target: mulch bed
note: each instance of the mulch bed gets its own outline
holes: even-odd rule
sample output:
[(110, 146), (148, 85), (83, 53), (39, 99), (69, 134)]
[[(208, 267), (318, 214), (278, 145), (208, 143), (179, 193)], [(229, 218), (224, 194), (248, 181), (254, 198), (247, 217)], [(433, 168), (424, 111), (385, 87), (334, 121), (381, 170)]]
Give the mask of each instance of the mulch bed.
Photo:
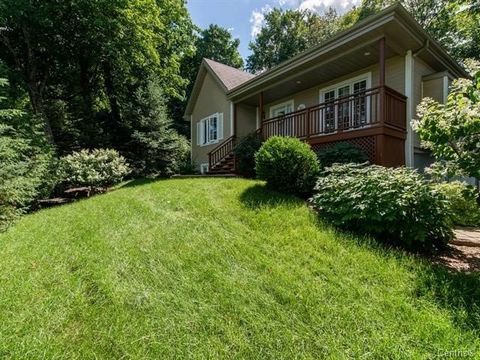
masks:
[(480, 271), (480, 229), (470, 228), (459, 228), (455, 230), (455, 238), (449, 245), (446, 251), (436, 257), (434, 261), (456, 271), (469, 272), (475, 272)]
[(104, 193), (108, 191), (108, 188), (98, 187), (77, 187), (75, 188), (69, 188), (64, 191), (60, 196), (52, 198), (42, 200), (38, 201), (39, 208), (47, 208), (65, 204), (73, 202), (73, 201), (85, 198), (88, 198), (94, 195)]

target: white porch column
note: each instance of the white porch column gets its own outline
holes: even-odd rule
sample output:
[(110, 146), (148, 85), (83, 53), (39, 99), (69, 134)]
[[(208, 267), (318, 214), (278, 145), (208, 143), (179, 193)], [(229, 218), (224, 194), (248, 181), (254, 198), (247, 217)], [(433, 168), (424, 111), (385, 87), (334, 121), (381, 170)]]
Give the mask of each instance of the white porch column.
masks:
[(413, 97), (414, 93), (414, 59), (411, 50), (408, 50), (405, 59), (405, 96), (407, 97), (406, 110), (407, 131), (407, 135), (405, 143), (405, 158), (406, 166), (410, 167), (414, 167), (414, 143), (413, 130), (411, 126), (411, 122), (415, 115), (415, 106)]

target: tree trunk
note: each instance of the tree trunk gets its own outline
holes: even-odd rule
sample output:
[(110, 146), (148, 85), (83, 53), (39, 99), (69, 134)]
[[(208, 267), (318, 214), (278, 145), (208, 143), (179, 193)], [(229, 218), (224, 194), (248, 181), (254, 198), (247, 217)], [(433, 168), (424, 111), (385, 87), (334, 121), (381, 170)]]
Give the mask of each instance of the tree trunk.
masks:
[(106, 94), (109, 100), (111, 112), (111, 120), (113, 128), (112, 130), (118, 129), (121, 123), (121, 114), (115, 87), (112, 71), (111, 65), (108, 61), (104, 61), (102, 65), (103, 65), (103, 69), (105, 86)]

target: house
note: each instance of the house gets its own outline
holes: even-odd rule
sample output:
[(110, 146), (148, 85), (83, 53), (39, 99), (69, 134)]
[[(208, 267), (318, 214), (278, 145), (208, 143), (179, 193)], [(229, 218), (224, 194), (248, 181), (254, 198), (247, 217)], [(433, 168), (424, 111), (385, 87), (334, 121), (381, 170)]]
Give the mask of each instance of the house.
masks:
[(256, 76), (207, 59), (201, 65), (185, 115), (191, 121), (192, 147), (192, 160), (201, 172), (235, 172), (235, 161), (232, 151), (245, 135), (257, 131), (264, 139), (276, 135), (296, 137), (308, 142), (316, 152), (341, 141), (350, 142), (364, 151), (372, 163), (387, 166), (408, 166), (422, 168), (431, 161), (429, 154), (422, 149), (418, 138), (409, 125), (415, 116), (416, 107), (424, 96), (444, 102), (452, 79), (469, 75), (425, 31), (401, 5), (394, 5), (338, 34), (326, 42)]

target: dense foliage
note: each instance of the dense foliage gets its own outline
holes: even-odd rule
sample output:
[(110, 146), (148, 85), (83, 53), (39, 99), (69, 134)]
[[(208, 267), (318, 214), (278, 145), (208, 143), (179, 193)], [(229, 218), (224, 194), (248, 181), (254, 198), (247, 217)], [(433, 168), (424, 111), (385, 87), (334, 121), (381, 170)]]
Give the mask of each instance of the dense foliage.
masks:
[(335, 11), (331, 10), (322, 15), (316, 13), (311, 11), (289, 10), (284, 10), (275, 8), (270, 12), (265, 15), (264, 24), (254, 40), (250, 43), (249, 47), (252, 53), (247, 60), (247, 69), (252, 72), (260, 72), (268, 69), (331, 37), (337, 31), (336, 22), (338, 17)]
[(454, 80), (446, 104), (441, 104), (430, 98), (425, 98), (418, 107), (418, 120), (412, 122), (412, 126), (418, 133), (424, 147), (430, 149), (438, 161), (436, 169), (443, 168), (446, 176), (459, 175), (465, 175), (480, 178), (480, 63), (471, 61), (470, 66), (473, 79), (460, 79)]
[(450, 210), (452, 222), (454, 225), (467, 226), (480, 226), (480, 209), (478, 201), (479, 194), (475, 188), (458, 181), (453, 182), (447, 182), (436, 184), (435, 183), (434, 188), (446, 197)]
[(369, 166), (350, 164), (332, 166), (326, 176), (318, 179), (312, 201), (322, 217), (338, 227), (348, 230), (374, 235), (388, 243), (415, 250), (429, 250), (442, 247), (452, 238), (452, 234), (448, 204), (444, 196), (433, 189), (427, 181), (418, 173), (414, 170), (406, 168), (386, 168), (378, 166)]
[[(55, 185), (54, 168), (54, 158), (53, 149), (43, 135), (42, 123), (37, 119), (29, 117), (20, 110), (8, 109), (0, 109), (0, 230), (5, 229), (9, 222), (19, 214), (31, 208), (37, 199), (48, 196)], [(0, 78), (0, 85), (6, 85), (6, 81)], [(0, 95), (0, 100), (4, 99)]]
[(344, 164), (345, 163), (363, 163), (369, 160), (366, 154), (361, 150), (357, 147), (349, 143), (345, 142), (341, 142), (329, 147), (323, 149), (318, 152), (318, 156), (321, 167), (329, 167), (336, 163)]
[(129, 168), (125, 160), (117, 151), (109, 149), (96, 149), (92, 150), (82, 150), (60, 158), (59, 171), (59, 179), (63, 186), (108, 187), (119, 183), (129, 172)]
[[(193, 52), (193, 26), (183, 0), (143, 0), (55, 1), (3, 0), (0, 4), (0, 60), (5, 63), (12, 83), (19, 94), (28, 98), (27, 111), (40, 116), (44, 123), (44, 132), (61, 155), (84, 148), (115, 148), (128, 157), (135, 149), (125, 148), (125, 144), (135, 144), (133, 139), (135, 132), (145, 133), (144, 119), (131, 111), (137, 104), (133, 94), (148, 90), (150, 81), (156, 82), (162, 89), (162, 101), (183, 97), (187, 82), (180, 70), (182, 60)], [(147, 135), (151, 138), (157, 136), (159, 132)], [(140, 109), (146, 113), (150, 109)]]
[(300, 195), (309, 195), (314, 187), (315, 181), (320, 169), (316, 155), (311, 149), (309, 145), (295, 138), (285, 137), (272, 137), (265, 141), (255, 156), (255, 168), (258, 178), (266, 181), (269, 188), (282, 192)]
[(236, 172), (241, 175), (245, 177), (251, 178), (255, 177), (255, 154), (260, 148), (262, 144), (262, 140), (261, 135), (255, 132), (244, 137), (234, 150), (234, 152), (236, 159)]

